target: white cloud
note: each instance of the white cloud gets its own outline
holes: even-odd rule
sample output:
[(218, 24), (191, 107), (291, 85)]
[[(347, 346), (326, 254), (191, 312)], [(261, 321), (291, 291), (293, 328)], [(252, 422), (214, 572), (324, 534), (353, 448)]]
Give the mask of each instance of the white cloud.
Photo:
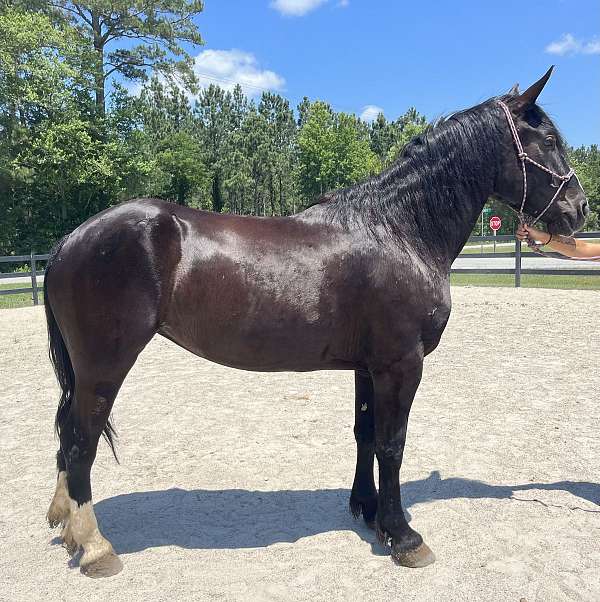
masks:
[(328, 0), (272, 0), (270, 6), (285, 16), (302, 16), (324, 4)]
[(349, 0), (339, 0), (337, 6), (340, 8), (345, 8), (349, 6)]
[(360, 116), (361, 119), (367, 122), (371, 122), (375, 120), (380, 113), (384, 113), (384, 110), (382, 108), (375, 105), (366, 105), (363, 109)]
[(555, 54), (561, 56), (571, 54), (600, 54), (600, 40), (595, 39), (585, 42), (576, 38), (571, 33), (567, 33), (562, 35), (559, 39), (546, 46), (545, 51), (550, 54)]
[(272, 71), (261, 68), (256, 58), (252, 53), (233, 49), (231, 50), (204, 50), (197, 55), (194, 61), (194, 71), (202, 87), (206, 87), (211, 84), (217, 84), (227, 90), (232, 90), (239, 83), (247, 96), (257, 96), (267, 90), (282, 91), (285, 85), (285, 79)]
[(600, 40), (592, 40), (592, 41), (585, 44), (584, 47), (583, 52), (586, 54), (600, 54)]
[(563, 55), (571, 52), (575, 52), (579, 49), (580, 43), (571, 35), (573, 34), (564, 34), (560, 39), (549, 44), (545, 49), (546, 53), (552, 54)]

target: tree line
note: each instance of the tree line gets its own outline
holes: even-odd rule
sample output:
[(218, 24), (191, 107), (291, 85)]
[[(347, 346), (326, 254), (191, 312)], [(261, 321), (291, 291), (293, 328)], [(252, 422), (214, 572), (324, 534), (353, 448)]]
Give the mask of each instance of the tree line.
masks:
[[(294, 110), (282, 95), (266, 91), (257, 99), (247, 97), (239, 85), (228, 91), (215, 84), (198, 90), (189, 54), (182, 48), (203, 42), (192, 18), (204, 8), (198, 0), (103, 2), (0, 2), (0, 255), (47, 250), (59, 238), (98, 211), (136, 196), (152, 196), (192, 207), (251, 215), (286, 215), (300, 211), (325, 191), (352, 184), (380, 171), (396, 159), (405, 143), (428, 126), (426, 118), (413, 108), (394, 121), (381, 114), (370, 124), (354, 115), (334, 110), (327, 102), (304, 99)], [(597, 229), (600, 200), (600, 158), (597, 145), (570, 150), (571, 160), (593, 205), (588, 224)], [(141, 82), (141, 92), (132, 95), (127, 81)], [(504, 208), (498, 208), (500, 214), (511, 220)]]

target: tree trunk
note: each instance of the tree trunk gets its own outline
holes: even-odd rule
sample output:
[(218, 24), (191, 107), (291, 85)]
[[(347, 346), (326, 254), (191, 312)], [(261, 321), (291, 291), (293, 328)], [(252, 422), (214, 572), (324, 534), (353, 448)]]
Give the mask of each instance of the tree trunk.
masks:
[(279, 190), (279, 195), (280, 213), (283, 217), (286, 213), (285, 214), (284, 200), (283, 189), (282, 178), (281, 173), (278, 174)]
[(272, 174), (270, 175), (269, 184), (269, 191), (271, 210), (271, 216), (275, 216), (276, 212), (275, 207), (275, 192), (273, 178)]
[(220, 187), (220, 181), (219, 174), (215, 173), (212, 182), (212, 197), (213, 211), (220, 213), (222, 211), (223, 203)]
[(186, 204), (185, 197), (186, 195), (185, 184), (181, 179), (178, 183), (177, 190), (177, 204), (185, 206)]
[(97, 53), (94, 78), (95, 78), (95, 93), (96, 113), (97, 119), (103, 119), (106, 113), (105, 102), (105, 86), (104, 63), (104, 43), (102, 39), (102, 34), (100, 20), (100, 15), (98, 11), (92, 9), (91, 14), (94, 48)]

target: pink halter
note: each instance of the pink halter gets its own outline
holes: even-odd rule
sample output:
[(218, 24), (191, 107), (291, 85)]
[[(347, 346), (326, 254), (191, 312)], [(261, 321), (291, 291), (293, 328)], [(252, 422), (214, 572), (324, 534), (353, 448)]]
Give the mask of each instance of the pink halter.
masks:
[[(518, 214), (519, 220), (522, 224), (531, 225), (535, 224), (541, 217), (551, 206), (558, 197), (563, 188), (570, 180), (574, 176), (579, 181), (575, 172), (572, 167), (566, 175), (559, 174), (532, 159), (525, 153), (513, 118), (509, 108), (503, 101), (497, 101), (505, 113), (513, 138), (517, 152), (518, 159), (521, 163), (523, 178), (523, 195), (521, 204)], [(524, 211), (527, 195), (527, 188), (526, 161), (532, 164), (562, 181), (556, 192), (542, 211), (536, 216), (531, 218), (529, 224)], [(540, 250), (539, 246), (533, 240), (528, 239), (527, 244), (536, 253), (549, 257), (552, 256)], [(575, 260), (599, 260), (600, 256), (588, 257), (571, 257), (565, 256), (560, 258)]]
[[(518, 214), (520, 222), (529, 225), (533, 225), (541, 218), (557, 199), (563, 188), (570, 180), (573, 176), (577, 177), (573, 169), (570, 169), (568, 173), (564, 175), (559, 174), (530, 158), (524, 150), (513, 118), (509, 108), (503, 101), (497, 101), (505, 114), (510, 128), (517, 152), (518, 159), (521, 163), (523, 178), (523, 195), (521, 205)], [(527, 197), (527, 186), (526, 161), (562, 181), (554, 195), (543, 210), (535, 217), (532, 216), (529, 224), (527, 222), (524, 210)]]

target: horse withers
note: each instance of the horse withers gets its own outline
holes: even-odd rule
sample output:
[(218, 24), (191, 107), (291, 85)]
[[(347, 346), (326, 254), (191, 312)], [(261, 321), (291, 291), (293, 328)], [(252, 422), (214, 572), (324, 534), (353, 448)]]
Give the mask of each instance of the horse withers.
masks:
[[(577, 178), (567, 178), (558, 195), (552, 174), (569, 174), (563, 143), (554, 125), (535, 102), (551, 72), (520, 94), (517, 90), (446, 118), (407, 145), (399, 159), (384, 172), (352, 187), (328, 193), (307, 210), (289, 217), (246, 217), (200, 211), (153, 199), (137, 199), (106, 210), (85, 222), (56, 246), (47, 265), (45, 300), (51, 356), (62, 391), (55, 424), (60, 438), (56, 492), (48, 513), (50, 525), (62, 524), (62, 540), (72, 553), (82, 546), (81, 570), (92, 577), (116, 574), (122, 566), (110, 543), (100, 533), (93, 510), (90, 474), (101, 433), (112, 446), (113, 432), (109, 417), (118, 390), (142, 350), (157, 332), (200, 357), (228, 366), (257, 371), (355, 370), (357, 462), (349, 509), (375, 528), (381, 542), (390, 542), (392, 557), (401, 565), (420, 568), (433, 562), (434, 554), (407, 522), (402, 508), (399, 476), (410, 408), (421, 379), (424, 357), (437, 347), (451, 312), (449, 269), (469, 236), (487, 199), (493, 197), (534, 217), (542, 212), (549, 231), (567, 236), (582, 226), (588, 205)], [(374, 456), (379, 463), (379, 491), (374, 482)], [(524, 153), (547, 171), (524, 161)], [(522, 148), (517, 148), (513, 125)]]

